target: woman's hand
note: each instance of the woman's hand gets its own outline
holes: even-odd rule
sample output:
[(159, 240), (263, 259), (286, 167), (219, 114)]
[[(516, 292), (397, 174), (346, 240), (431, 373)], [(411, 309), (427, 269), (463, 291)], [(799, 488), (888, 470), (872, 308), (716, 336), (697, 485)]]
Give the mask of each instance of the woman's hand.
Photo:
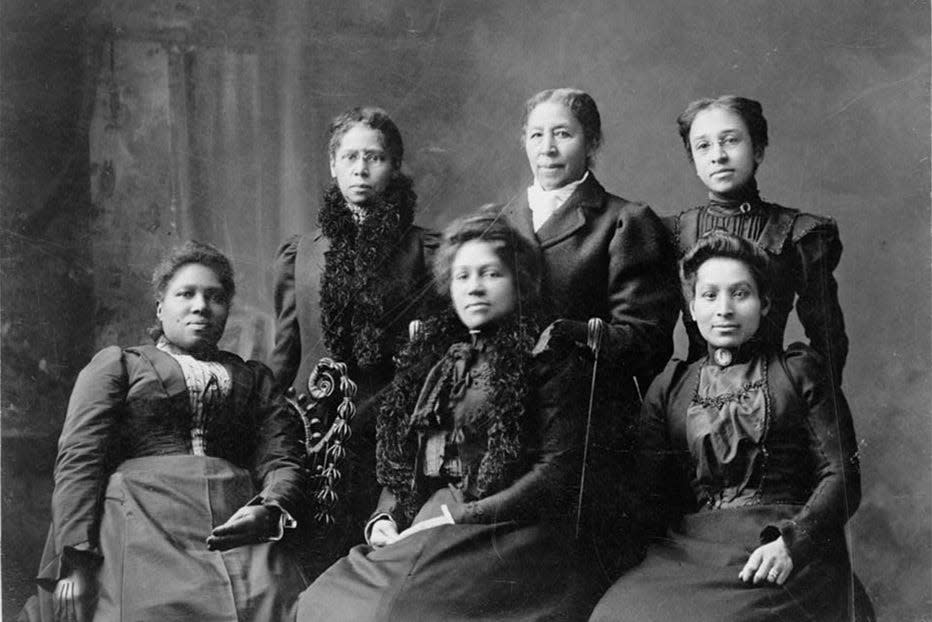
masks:
[(67, 575), (59, 580), (56, 584), (53, 596), (54, 617), (57, 622), (82, 622), (91, 620), (95, 602), (96, 592), (92, 574), (88, 569), (76, 568)]
[(752, 582), (756, 585), (766, 581), (778, 585), (782, 585), (792, 572), (793, 562), (782, 536), (757, 548), (752, 554), (739, 575), (740, 579), (745, 582)]
[(372, 526), (369, 539), (369, 544), (374, 548), (380, 548), (392, 543), (399, 536), (395, 522), (386, 518), (376, 521)]
[(462, 490), (448, 483), (448, 490), (450, 493), (450, 500), (446, 501), (447, 508), (455, 524), (461, 524), (465, 522), (465, 513), (466, 504)]
[(206, 541), (208, 550), (217, 550), (221, 551), (265, 541), (274, 534), (274, 529), (280, 519), (281, 513), (277, 508), (260, 505), (243, 506), (236, 512), (223, 524), (213, 529)]

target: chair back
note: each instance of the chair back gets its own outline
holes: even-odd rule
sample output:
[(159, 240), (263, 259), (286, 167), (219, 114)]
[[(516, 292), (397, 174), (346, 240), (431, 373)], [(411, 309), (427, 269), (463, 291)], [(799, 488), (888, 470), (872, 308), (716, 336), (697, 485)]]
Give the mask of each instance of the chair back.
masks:
[(350, 423), (355, 415), (356, 408), (353, 402), (357, 389), (356, 384), (348, 377), (346, 365), (325, 357), (318, 362), (308, 380), (308, 393), (297, 394), (292, 387), (286, 392), (285, 399), (302, 420), (305, 432), (306, 465), (309, 471), (311, 480), (311, 497), (315, 507), (312, 514), (317, 522), (330, 526), (334, 521), (335, 508), (339, 501), (337, 485), (342, 476), (341, 466), (346, 455), (345, 443), (352, 434)]

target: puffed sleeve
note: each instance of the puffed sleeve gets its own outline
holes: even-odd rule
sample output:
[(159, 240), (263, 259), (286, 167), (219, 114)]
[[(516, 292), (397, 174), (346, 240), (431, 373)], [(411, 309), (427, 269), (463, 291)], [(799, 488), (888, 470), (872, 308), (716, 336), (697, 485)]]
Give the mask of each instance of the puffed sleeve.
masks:
[(788, 547), (795, 565), (802, 566), (809, 559), (821, 540), (840, 530), (858, 507), (861, 493), (859, 460), (852, 418), (846, 399), (836, 384), (833, 389), (826, 376), (826, 365), (824, 359), (810, 348), (801, 344), (793, 344), (784, 355), (784, 366), (800, 397), (808, 409), (804, 420), (811, 454), (815, 465), (814, 488), (806, 504), (793, 518), (775, 525)]
[(278, 250), (274, 264), (274, 303), (276, 319), (274, 345), (269, 362), (274, 377), (279, 386), (285, 388), (291, 386), (299, 368), (301, 352), (300, 328), (297, 315), (295, 285), (295, 265), (299, 236), (294, 236), (286, 241)]
[(845, 330), (843, 315), (838, 298), (838, 285), (833, 274), (840, 261), (842, 246), (835, 222), (829, 219), (802, 214), (794, 225), (794, 244), (801, 268), (801, 277), (798, 281), (796, 310), (801, 323), (812, 347), (826, 358), (831, 368), (836, 384), (841, 385), (843, 368), (848, 354), (848, 340)]
[(648, 535), (662, 536), (677, 517), (692, 509), (692, 497), (685, 471), (689, 463), (688, 447), (676, 447), (670, 435), (669, 418), (677, 416), (672, 410), (671, 390), (681, 379), (687, 368), (686, 363), (673, 358), (651, 384), (642, 403), (638, 426), (638, 501), (636, 515), (638, 522)]
[(660, 371), (671, 357), (673, 349), (672, 335), (679, 309), (679, 297), (676, 284), (675, 257), (669, 236), (661, 221), (648, 206), (637, 204), (628, 204), (617, 221), (615, 232), (609, 247), (609, 266), (607, 288), (610, 316), (606, 354), (620, 362), (628, 373), (651, 378)]
[(578, 491), (584, 434), (586, 398), (588, 387), (582, 374), (586, 366), (580, 356), (562, 358), (538, 357), (536, 364), (536, 387), (530, 419), (537, 427), (538, 446), (530, 452), (532, 461), (530, 469), (506, 488), (485, 498), (465, 504), (464, 515), (456, 522), (471, 523), (485, 523), (515, 520), (530, 521), (569, 515)]
[(255, 500), (264, 504), (278, 506), (299, 520), (304, 519), (309, 503), (306, 497), (306, 470), (304, 466), (304, 450), (300, 440), (304, 435), (303, 425), (298, 415), (292, 412), (283, 398), (275, 389), (275, 382), (269, 369), (255, 360), (248, 363), (255, 376), (254, 392), (250, 408), (255, 409), (255, 419), (258, 423), (258, 437), (253, 459), (255, 480), (260, 482), (261, 491)]
[(77, 552), (85, 556), (99, 556), (98, 544), (101, 503), (107, 482), (109, 459), (117, 438), (117, 426), (128, 389), (128, 384), (122, 349), (112, 346), (100, 351), (79, 374), (71, 394), (65, 420), (58, 444), (58, 452), (54, 473), (55, 486), (52, 495), (52, 520), (54, 539), (54, 553), (45, 559), (38, 579), (53, 582), (70, 571), (69, 560)]

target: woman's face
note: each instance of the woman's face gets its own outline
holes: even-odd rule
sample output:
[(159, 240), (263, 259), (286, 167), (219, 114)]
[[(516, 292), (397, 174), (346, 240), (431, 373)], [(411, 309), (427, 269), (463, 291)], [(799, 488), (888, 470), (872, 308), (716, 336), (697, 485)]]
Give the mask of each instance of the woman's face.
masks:
[(212, 269), (201, 264), (191, 263), (178, 268), (166, 287), (161, 299), (157, 304), (157, 315), (166, 339), (180, 348), (191, 351), (215, 346), (223, 334), (229, 311), (230, 302), (220, 280)]
[(516, 306), (516, 290), (514, 276), (497, 255), (495, 244), (480, 240), (472, 240), (463, 244), (455, 254), (452, 265), (450, 291), (455, 310), (462, 323), (470, 330), (480, 329), (494, 324), (511, 314)]
[(538, 184), (546, 190), (553, 190), (578, 180), (584, 175), (587, 169), (587, 159), (590, 153), (582, 126), (567, 106), (559, 102), (546, 101), (537, 105), (528, 116), (525, 132), (525, 142), (526, 154), (532, 171)]
[(691, 151), (697, 175), (715, 198), (727, 199), (740, 193), (754, 177), (757, 165), (763, 160), (763, 151), (755, 152), (747, 126), (741, 117), (730, 110), (719, 107), (712, 107), (701, 111), (696, 115), (690, 128), (689, 137)]
[(690, 304), (690, 310), (702, 336), (712, 347), (737, 347), (749, 340), (757, 332), (761, 318), (767, 311), (767, 304), (761, 300), (756, 282), (747, 265), (743, 262), (732, 258), (714, 257), (704, 262), (697, 270), (694, 296)]
[(338, 146), (331, 158), (330, 165), (330, 173), (336, 180), (344, 199), (351, 205), (363, 207), (384, 193), (388, 186), (395, 167), (383, 146), (381, 132), (359, 122), (343, 134)]

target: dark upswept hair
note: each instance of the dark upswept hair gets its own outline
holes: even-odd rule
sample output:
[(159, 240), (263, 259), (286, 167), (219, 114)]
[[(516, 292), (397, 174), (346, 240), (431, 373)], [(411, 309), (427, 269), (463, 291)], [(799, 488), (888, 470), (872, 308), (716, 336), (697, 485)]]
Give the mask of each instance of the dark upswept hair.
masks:
[(452, 275), (452, 264), (457, 252), (465, 243), (477, 240), (491, 243), (497, 255), (514, 276), (517, 296), (520, 305), (536, 308), (539, 302), (541, 285), (541, 269), (539, 257), (532, 244), (525, 238), (510, 226), (493, 204), (481, 206), (474, 214), (457, 219), (445, 229), (442, 240), (434, 257), (433, 270), (436, 289), (440, 295), (449, 298)]
[(334, 118), (328, 129), (328, 149), (329, 157), (333, 159), (344, 135), (354, 126), (361, 124), (379, 132), (382, 137), (382, 145), (388, 154), (395, 170), (400, 170), (404, 154), (403, 140), (400, 131), (395, 123), (384, 109), (373, 106), (365, 106), (363, 107), (355, 107), (345, 111)]
[(396, 357), (396, 372), (390, 385), (382, 392), (377, 423), (376, 472), (379, 483), (390, 488), (395, 495), (398, 511), (408, 523), (414, 517), (430, 492), (417, 483), (422, 480), (417, 470), (417, 433), (431, 424), (424, 417), (426, 411), (417, 409), (418, 400), (435, 365), (442, 383), (447, 382), (456, 359), (445, 355), (454, 343), (469, 341), (469, 333), (454, 311), (449, 289), (453, 258), (464, 243), (479, 240), (489, 242), (514, 276), (520, 307), (488, 331), (483, 330), (491, 346), (488, 350), (489, 390), (483, 405), (467, 416), (462, 423), (464, 430), (484, 430), (487, 435), (487, 451), (474, 475), (478, 499), (500, 491), (530, 467), (524, 432), (532, 413), (529, 409), (535, 378), (533, 349), (541, 329), (538, 312), (540, 269), (537, 254), (532, 244), (508, 225), (497, 209), (485, 205), (476, 213), (453, 222), (447, 229), (434, 260), (434, 271), (437, 287), (447, 299), (447, 305), (425, 319)]
[[(546, 102), (556, 102), (565, 105), (573, 114), (582, 127), (587, 146), (592, 153), (598, 150), (602, 144), (603, 138), (600, 113), (594, 100), (587, 92), (574, 88), (557, 88), (540, 91), (526, 101), (522, 129), (526, 132), (528, 120), (534, 109), (540, 104)], [(587, 166), (592, 167), (594, 157), (591, 155), (587, 157)]]
[(762, 301), (769, 300), (772, 286), (771, 261), (766, 252), (748, 239), (720, 230), (712, 230), (700, 237), (696, 244), (686, 253), (680, 263), (680, 277), (683, 293), (686, 299), (692, 301), (695, 296), (695, 288), (698, 270), (707, 261), (714, 258), (728, 258), (742, 262), (747, 266), (757, 286), (758, 294)]
[(763, 113), (761, 103), (755, 100), (734, 95), (722, 95), (715, 98), (703, 98), (690, 102), (685, 109), (677, 118), (678, 131), (691, 162), (693, 158), (689, 138), (689, 134), (694, 120), (698, 113), (710, 108), (717, 107), (730, 111), (741, 117), (747, 127), (755, 154), (763, 153), (768, 144), (768, 125)]
[[(156, 302), (161, 302), (168, 284), (180, 268), (190, 264), (199, 264), (211, 269), (216, 275), (222, 286), (227, 302), (231, 301), (235, 294), (234, 270), (228, 257), (211, 244), (190, 240), (169, 250), (162, 258), (153, 271), (151, 282), (152, 292)], [(148, 331), (149, 335), (156, 341), (162, 334), (162, 327), (158, 321)]]

